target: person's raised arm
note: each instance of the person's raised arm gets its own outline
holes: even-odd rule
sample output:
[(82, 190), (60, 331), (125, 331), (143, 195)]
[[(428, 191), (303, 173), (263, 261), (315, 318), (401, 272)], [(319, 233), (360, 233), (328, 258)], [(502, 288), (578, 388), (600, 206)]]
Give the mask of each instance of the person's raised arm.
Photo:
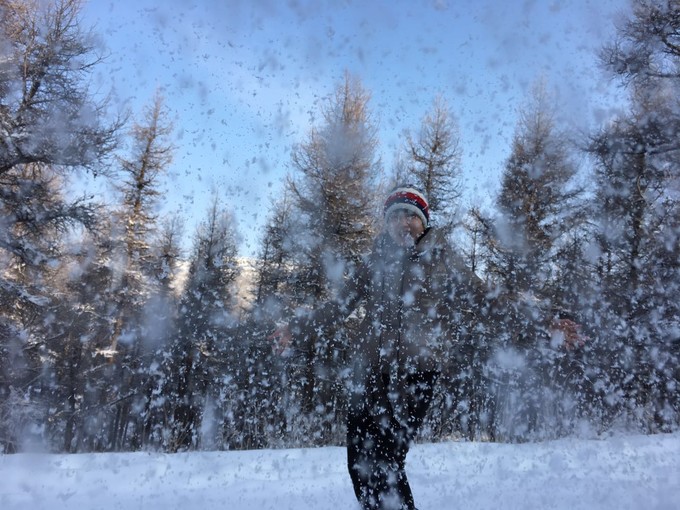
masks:
[(351, 313), (360, 301), (365, 297), (368, 290), (368, 268), (366, 264), (362, 264), (355, 274), (350, 277), (337, 297), (324, 303), (319, 307), (295, 317), (277, 328), (268, 338), (274, 342), (273, 350), (277, 354), (281, 354), (301, 337), (308, 336), (319, 331), (327, 332), (338, 327), (340, 322), (344, 321)]

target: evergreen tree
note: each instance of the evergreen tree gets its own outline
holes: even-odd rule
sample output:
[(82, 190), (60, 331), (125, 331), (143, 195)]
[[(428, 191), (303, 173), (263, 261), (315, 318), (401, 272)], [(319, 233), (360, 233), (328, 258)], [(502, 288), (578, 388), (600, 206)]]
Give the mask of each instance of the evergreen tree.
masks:
[(143, 113), (143, 120), (134, 124), (130, 132), (130, 142), (129, 156), (118, 158), (121, 170), (121, 180), (116, 185), (121, 197), (121, 206), (115, 214), (115, 250), (113, 254), (114, 279), (112, 283), (113, 323), (110, 348), (114, 356), (113, 361), (118, 371), (118, 379), (111, 388), (118, 403), (116, 409), (118, 414), (111, 430), (110, 442), (114, 450), (129, 442), (134, 449), (141, 445), (142, 428), (140, 416), (132, 413), (133, 406), (142, 406), (147, 384), (146, 368), (153, 353), (150, 331), (160, 326), (149, 322), (148, 310), (161, 290), (161, 282), (155, 279), (152, 246), (158, 219), (155, 212), (163, 175), (172, 161), (173, 147), (169, 139), (172, 129), (161, 96), (157, 94)]
[[(101, 172), (114, 147), (115, 136), (121, 124), (118, 120), (108, 125), (104, 120), (107, 102), (96, 102), (88, 88), (90, 74), (100, 59), (93, 51), (91, 34), (83, 30), (79, 21), (81, 3), (77, 0), (59, 0), (43, 2), (4, 0), (0, 4), (0, 128), (3, 134), (0, 147), (0, 258), (7, 269), (0, 277), (0, 401), (13, 395), (36, 396), (44, 384), (39, 415), (50, 419), (50, 404), (44, 396), (50, 394), (53, 361), (76, 345), (71, 342), (60, 343), (70, 322), (61, 312), (64, 289), (55, 288), (55, 269), (65, 261), (64, 248), (68, 234), (82, 227), (91, 228), (96, 225), (96, 206), (86, 197), (73, 200), (66, 197), (64, 184), (73, 168), (85, 168), (96, 174)], [(12, 436), (0, 433), (4, 439)]]
[(541, 298), (551, 298), (550, 286), (553, 260), (556, 246), (570, 236), (582, 217), (575, 201), (581, 190), (570, 184), (576, 173), (576, 168), (570, 156), (564, 135), (557, 130), (550, 100), (543, 87), (539, 85), (535, 90), (532, 103), (521, 111), (519, 123), (513, 142), (511, 155), (506, 164), (497, 201), (500, 217), (495, 230), (497, 242), (493, 248), (495, 255), (488, 269), (511, 294), (534, 292)]
[[(234, 283), (238, 275), (236, 233), (232, 214), (222, 207), (215, 196), (208, 212), (207, 218), (197, 229), (187, 280), (180, 302), (177, 334), (171, 346), (166, 392), (172, 400), (172, 440), (170, 448), (174, 450), (199, 447), (201, 426), (204, 418), (205, 405), (211, 395), (215, 404), (230, 405), (235, 373), (238, 369), (235, 353), (237, 339), (230, 333), (236, 325), (236, 317), (232, 315), (236, 305)], [(222, 415), (218, 406), (213, 419), (219, 421), (229, 418)]]
[[(523, 311), (527, 306), (541, 308), (546, 318), (565, 305), (570, 313), (577, 304), (557, 302), (567, 296), (560, 291), (565, 282), (558, 279), (563, 259), (569, 252), (565, 249), (577, 235), (579, 226), (583, 219), (583, 210), (577, 201), (581, 190), (573, 184), (576, 168), (568, 148), (565, 135), (557, 130), (554, 111), (544, 88), (540, 85), (535, 88), (530, 104), (522, 110), (512, 146), (512, 152), (506, 164), (497, 201), (499, 216), (494, 222), (479, 218), (477, 232), (484, 234), (486, 256), (485, 265), (491, 279), (509, 299), (504, 321), (486, 328), (486, 337), (492, 341), (488, 368), (495, 385), (491, 389), (495, 399), (492, 432), (497, 438), (516, 440), (564, 434), (576, 418), (560, 406), (566, 401), (561, 396), (568, 390), (559, 377), (564, 352), (551, 349), (547, 328), (540, 317), (527, 317)], [(508, 366), (507, 359), (523, 360), (513, 366)]]
[(460, 175), (461, 171), (461, 152), (458, 129), (455, 117), (442, 97), (438, 96), (434, 101), (431, 110), (423, 117), (418, 135), (407, 134), (405, 172), (397, 177), (400, 183), (411, 183), (424, 193), (428, 200), (433, 225), (451, 231), (456, 208), (461, 195)]
[(617, 119), (594, 136), (590, 149), (596, 160), (595, 176), (597, 200), (592, 205), (600, 254), (596, 261), (598, 278), (597, 301), (593, 311), (598, 333), (597, 344), (600, 354), (613, 360), (610, 367), (600, 367), (601, 385), (617, 398), (608, 398), (604, 407), (606, 421), (618, 415), (647, 430), (667, 430), (677, 425), (680, 419), (680, 403), (675, 392), (668, 390), (679, 383), (678, 365), (680, 342), (676, 326), (680, 281), (677, 255), (680, 237), (679, 208), (677, 189), (678, 176), (680, 119), (677, 100), (680, 83), (678, 42), (680, 23), (680, 9), (675, 1), (635, 1), (632, 17), (619, 28), (617, 41), (604, 47), (600, 55), (605, 68), (621, 79), (631, 92), (631, 112)]
[[(285, 205), (285, 216), (274, 218), (283, 224), (264, 239), (269, 243), (275, 240), (284, 252), (273, 268), (277, 271), (279, 293), (277, 306), (284, 312), (299, 306), (316, 306), (333, 295), (351, 275), (356, 264), (369, 248), (375, 231), (376, 187), (380, 166), (375, 153), (377, 145), (376, 130), (368, 110), (369, 96), (358, 79), (346, 74), (344, 79), (321, 109), (322, 125), (313, 127), (306, 141), (295, 147), (292, 156), (293, 175), (287, 181), (290, 202)], [(286, 426), (290, 439), (306, 444), (329, 440), (340, 441), (340, 417), (342, 405), (337, 376), (345, 360), (345, 342), (339, 338), (310, 338), (296, 352), (299, 362), (289, 362), (290, 374), (281, 374), (288, 382), (286, 400), (290, 411)]]

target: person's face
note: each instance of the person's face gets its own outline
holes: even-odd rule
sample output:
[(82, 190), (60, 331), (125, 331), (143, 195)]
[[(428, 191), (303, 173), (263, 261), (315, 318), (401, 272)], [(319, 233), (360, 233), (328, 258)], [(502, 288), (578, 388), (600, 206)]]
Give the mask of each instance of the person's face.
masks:
[(419, 216), (407, 210), (402, 209), (398, 209), (389, 214), (386, 220), (388, 233), (392, 239), (397, 245), (405, 247), (414, 245), (417, 239), (422, 235), (425, 230), (425, 226)]

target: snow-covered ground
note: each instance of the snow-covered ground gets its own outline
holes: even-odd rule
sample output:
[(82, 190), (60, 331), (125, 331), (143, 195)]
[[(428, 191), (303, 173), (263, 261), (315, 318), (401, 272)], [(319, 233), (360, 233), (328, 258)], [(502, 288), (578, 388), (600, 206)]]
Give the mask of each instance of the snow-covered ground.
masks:
[[(299, 450), (272, 450), (175, 454), (138, 453), (61, 455), (45, 454), (0, 455), (0, 509), (5, 510), (71, 509), (80, 510), (172, 510), (209, 510), (213, 509), (236, 510), (323, 510), (358, 509), (345, 468), (344, 448), (320, 448)], [(568, 439), (544, 443), (516, 445), (460, 442), (416, 445), (409, 455), (407, 467), (418, 507), (423, 510), (468, 509), (565, 509), (645, 509), (680, 510), (680, 434), (648, 436), (620, 436), (599, 440)]]

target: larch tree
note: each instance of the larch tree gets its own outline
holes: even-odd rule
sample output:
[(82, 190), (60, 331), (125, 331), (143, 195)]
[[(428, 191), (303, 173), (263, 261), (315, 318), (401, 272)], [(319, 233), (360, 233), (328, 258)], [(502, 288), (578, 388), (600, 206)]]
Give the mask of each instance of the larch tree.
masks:
[(170, 426), (173, 406), (164, 393), (169, 375), (162, 369), (171, 354), (171, 348), (179, 323), (179, 301), (183, 283), (183, 242), (184, 224), (180, 215), (173, 215), (162, 220), (151, 245), (151, 258), (150, 277), (156, 289), (145, 306), (145, 316), (144, 341), (147, 347), (146, 370), (143, 386), (139, 390), (144, 392), (143, 423), (140, 444), (142, 448), (167, 446), (168, 430)]
[(555, 248), (572, 233), (582, 215), (576, 205), (576, 199), (582, 191), (572, 183), (577, 170), (569, 151), (567, 139), (557, 128), (554, 111), (550, 99), (543, 86), (539, 84), (535, 89), (530, 103), (521, 110), (518, 124), (512, 145), (512, 151), (503, 172), (497, 204), (500, 214), (495, 226), (496, 242), (494, 246), (495, 256), (487, 268), (511, 294), (536, 293), (542, 299), (549, 298)]
[[(265, 307), (264, 314), (272, 316), (280, 316), (281, 296), (287, 294), (287, 285), (291, 267), (287, 256), (289, 240), (293, 234), (292, 223), (292, 210), (289, 192), (284, 192), (283, 198), (273, 203), (272, 213), (265, 227), (261, 242), (259, 255), (257, 259), (255, 282), (255, 303), (258, 308)], [(268, 305), (275, 307), (271, 310), (266, 310)]]
[(50, 315), (53, 319), (45, 324), (45, 351), (51, 353), (47, 358), (53, 361), (43, 367), (45, 382), (40, 392), (50, 397), (50, 412), (45, 415), (46, 438), (50, 444), (55, 445), (67, 452), (93, 451), (105, 448), (108, 441), (107, 425), (111, 416), (109, 412), (108, 372), (111, 367), (109, 359), (101, 353), (107, 352), (112, 323), (110, 315), (111, 305), (107, 291), (110, 286), (113, 273), (110, 266), (110, 257), (113, 243), (108, 233), (106, 220), (101, 215), (96, 230), (92, 232), (84, 231), (78, 236), (72, 236), (69, 241), (68, 257), (62, 258), (53, 275), (59, 298), (51, 308)]
[(288, 182), (301, 223), (297, 235), (301, 242), (294, 248), (299, 251), (299, 266), (305, 266), (305, 295), (317, 300), (327, 297), (330, 283), (337, 284), (343, 273), (342, 268), (338, 271), (337, 265), (356, 263), (368, 248), (373, 235), (375, 200), (372, 192), (379, 167), (376, 155), (376, 129), (371, 118), (368, 107), (370, 97), (357, 78), (346, 75), (344, 81), (321, 109), (322, 125), (311, 130), (308, 140), (296, 146), (292, 155), (292, 167), (295, 173)]
[(129, 413), (145, 393), (139, 389), (145, 386), (146, 375), (144, 362), (153, 352), (151, 341), (152, 331), (163, 325), (150, 322), (146, 311), (161, 290), (161, 282), (156, 277), (155, 271), (158, 261), (153, 252), (152, 247), (156, 232), (158, 217), (156, 212), (164, 175), (172, 161), (174, 148), (170, 138), (172, 126), (161, 96), (158, 92), (143, 113), (142, 120), (133, 124), (130, 133), (129, 155), (118, 157), (120, 179), (115, 185), (121, 197), (121, 203), (114, 215), (114, 222), (116, 244), (111, 263), (115, 273), (110, 296), (114, 306), (112, 313), (113, 328), (110, 337), (110, 350), (113, 362), (118, 369), (119, 381), (114, 382), (112, 389), (119, 403), (117, 409), (118, 415), (111, 433), (111, 443), (115, 450), (130, 440), (133, 448), (139, 447), (142, 430), (138, 417)]
[[(288, 240), (288, 262), (293, 268), (291, 287), (293, 304), (313, 307), (334, 294), (352, 274), (353, 269), (369, 248), (375, 231), (376, 205), (375, 189), (381, 166), (376, 155), (377, 140), (376, 128), (369, 110), (369, 95), (358, 79), (348, 74), (321, 109), (321, 125), (312, 128), (307, 140), (294, 148), (291, 162), (293, 173), (289, 181), (296, 223)], [(312, 338), (303, 349), (300, 371), (292, 377), (301, 387), (299, 393), (302, 412), (295, 414), (294, 419), (310, 420), (307, 425), (301, 425), (302, 434), (313, 442), (321, 438), (339, 434), (341, 403), (335, 404), (338, 398), (333, 376), (346, 361), (343, 357), (346, 350), (336, 337)], [(309, 428), (320, 424), (320, 428), (312, 432)]]
[(423, 117), (418, 134), (407, 133), (404, 170), (398, 177), (400, 184), (412, 183), (425, 194), (428, 200), (433, 224), (448, 231), (452, 229), (456, 210), (461, 194), (461, 162), (462, 150), (460, 146), (459, 130), (455, 116), (442, 96), (437, 96), (429, 112)]
[[(558, 129), (555, 111), (543, 85), (539, 83), (534, 90), (529, 102), (520, 112), (511, 152), (502, 174), (500, 191), (496, 203), (499, 213), (493, 221), (481, 218), (477, 223), (484, 240), (485, 266), (490, 281), (508, 299), (502, 322), (488, 325), (482, 335), (489, 339), (488, 346), (493, 377), (505, 382), (494, 385), (495, 404), (491, 434), (500, 439), (519, 440), (563, 434), (576, 418), (558, 406), (563, 402), (554, 396), (567, 391), (553, 375), (559, 372), (560, 354), (557, 349), (551, 352), (547, 321), (561, 304), (556, 300), (563, 295), (558, 292), (562, 284), (556, 277), (562, 261), (560, 257), (569, 253), (562, 250), (576, 234), (584, 215), (579, 200), (581, 189), (573, 182), (577, 169), (565, 134)], [(510, 369), (497, 360), (514, 355), (523, 361)], [(508, 401), (513, 401), (512, 410), (508, 410)], [(570, 312), (575, 303), (567, 303)]]
[(120, 313), (116, 320), (111, 347), (115, 349), (120, 335), (125, 325), (127, 311), (139, 310), (149, 295), (148, 284), (152, 283), (149, 277), (152, 261), (151, 245), (158, 219), (156, 209), (164, 175), (172, 161), (174, 148), (169, 138), (172, 131), (172, 127), (161, 95), (157, 94), (150, 105), (144, 112), (142, 121), (134, 124), (130, 132), (131, 146), (129, 155), (118, 157), (121, 179), (115, 185), (121, 196), (121, 203), (117, 217), (120, 234), (120, 281), (118, 287)]
[(165, 394), (171, 399), (172, 408), (170, 449), (174, 451), (199, 447), (201, 440), (200, 429), (205, 416), (206, 402), (210, 401), (217, 407), (215, 417), (217, 430), (222, 430), (222, 421), (228, 420), (228, 416), (221, 416), (221, 406), (231, 406), (230, 393), (239, 359), (235, 357), (236, 340), (230, 332), (235, 326), (236, 291), (234, 284), (239, 272), (237, 260), (237, 236), (233, 214), (221, 205), (218, 198), (214, 196), (205, 220), (197, 227), (186, 283), (182, 292), (177, 320), (178, 324), (168, 360)]
[[(0, 275), (0, 348), (3, 360), (12, 361), (11, 366), (0, 366), (0, 400), (8, 395), (10, 385), (20, 392), (32, 390), (22, 379), (26, 372), (19, 368), (30, 362), (23, 355), (46, 348), (42, 339), (48, 338), (35, 327), (58, 330), (55, 310), (60, 304), (60, 290), (53, 288), (52, 271), (62, 262), (64, 242), (69, 233), (81, 227), (92, 228), (96, 223), (96, 206), (86, 197), (73, 200), (66, 195), (64, 184), (74, 169), (87, 169), (95, 175), (104, 171), (114, 148), (121, 121), (106, 122), (107, 99), (98, 101), (89, 89), (91, 72), (101, 59), (95, 52), (91, 33), (82, 28), (79, 17), (82, 3), (77, 0), (29, 1), (1, 0), (0, 8), (0, 258), (9, 270)], [(37, 356), (35, 360), (52, 360), (51, 356)], [(52, 317), (46, 326), (41, 316)]]
[(95, 54), (92, 34), (82, 28), (79, 17), (83, 2), (79, 0), (53, 0), (49, 1), (27, 0), (1, 0), (0, 5), (0, 23), (2, 34), (0, 73), (0, 126), (4, 133), (0, 145), (0, 176), (21, 164), (38, 163), (68, 167), (85, 167), (97, 173), (103, 168), (102, 163), (110, 154), (115, 142), (115, 134), (120, 126), (118, 122), (111, 124), (105, 123), (107, 100), (97, 102), (88, 88), (88, 77), (101, 58)]
[(622, 416), (644, 430), (668, 430), (680, 423), (680, 401), (672, 390), (679, 382), (680, 337), (677, 330), (680, 296), (680, 267), (677, 254), (680, 249), (680, 206), (678, 190), (680, 159), (678, 96), (680, 88), (680, 5), (677, 1), (636, 0), (631, 17), (619, 27), (615, 41), (602, 49), (600, 55), (603, 66), (626, 86), (631, 98), (630, 112), (617, 118), (594, 135), (589, 149), (595, 158), (596, 199), (592, 211), (599, 254), (596, 261), (599, 288), (593, 320), (598, 322), (598, 348), (613, 361), (609, 369), (602, 367), (601, 373), (606, 374), (605, 387), (617, 397), (607, 400), (606, 419)]

